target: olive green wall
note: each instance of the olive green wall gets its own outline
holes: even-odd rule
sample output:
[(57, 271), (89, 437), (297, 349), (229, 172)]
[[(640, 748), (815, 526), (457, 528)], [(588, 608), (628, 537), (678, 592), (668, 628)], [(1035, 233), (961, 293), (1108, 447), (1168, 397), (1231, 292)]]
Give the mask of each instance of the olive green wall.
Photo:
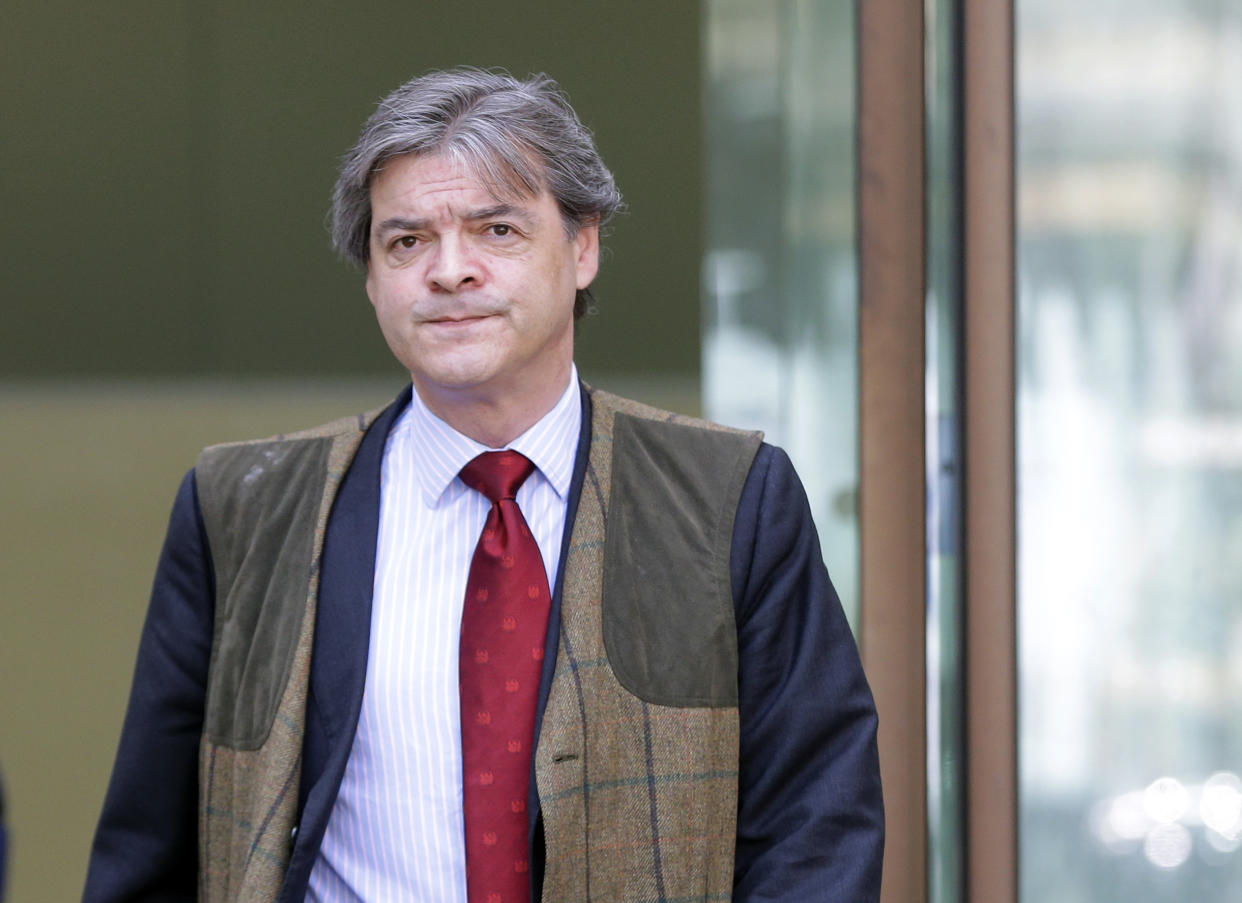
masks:
[(116, 746), (156, 555), (176, 485), (202, 444), (296, 428), (385, 402), (405, 379), (378, 335), (359, 275), (332, 257), (324, 224), (335, 167), (379, 97), (415, 73), (454, 64), (502, 65), (520, 74), (544, 69), (560, 80), (596, 136), (632, 209), (617, 221), (596, 291), (601, 312), (580, 326), (579, 362), (589, 379), (656, 403), (694, 412), (699, 353), (699, 4), (682, 0), (498, 2), (200, 2), (22, 0), (6, 7), (0, 35), (0, 484), (0, 748), (11, 836), (8, 900), (35, 903), (76, 899)]
[(601, 313), (580, 328), (579, 360), (586, 371), (697, 375), (699, 338), (699, 4), (683, 0), (494, 2), (278, 2), (125, 0), (111, 4), (44, 0), (6, 8), (0, 47), (0, 119), (4, 124), (0, 234), (5, 259), (0, 377), (125, 375), (315, 375), (397, 373), (375, 327), (359, 275), (332, 257), (324, 223), (336, 165), (378, 98), (415, 73), (458, 64), (506, 67), (518, 74), (545, 70), (560, 81), (596, 137), (632, 209), (617, 221), (596, 293)]

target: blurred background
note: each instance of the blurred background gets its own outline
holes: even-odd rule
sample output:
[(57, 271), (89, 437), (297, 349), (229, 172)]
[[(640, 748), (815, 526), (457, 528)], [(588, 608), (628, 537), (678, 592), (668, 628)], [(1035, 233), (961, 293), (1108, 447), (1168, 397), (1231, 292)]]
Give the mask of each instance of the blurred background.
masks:
[[(117, 740), (152, 573), (176, 483), (205, 443), (273, 434), (387, 403), (408, 378), (387, 354), (357, 272), (333, 258), (324, 222), (337, 163), (381, 95), (426, 69), (467, 63), (554, 75), (591, 129), (630, 206), (609, 237), (593, 315), (579, 326), (578, 364), (586, 380), (669, 408), (759, 429), (791, 452), (807, 487), (831, 572), (856, 630), (868, 630), (859, 547), (859, 266), (858, 51), (859, 11), (841, 0), (738, 0), (502, 3), (124, 2), (86, 6), (53, 0), (10, 7), (0, 39), (0, 232), (4, 254), (0, 339), (0, 746), (9, 833), (8, 900), (39, 902), (77, 897)], [(1242, 0), (1013, 0), (1015, 526), (1017, 893), (1021, 903), (1234, 901), (1242, 884), (1242, 43)], [(889, 812), (890, 825), (917, 824), (927, 840), (925, 896), (891, 903), (958, 903), (968, 896), (965, 619), (963, 530), (962, 163), (964, 0), (926, 0), (922, 7), (925, 144), (908, 162), (924, 171), (925, 277), (923, 370), (902, 374), (925, 392), (926, 500), (912, 499), (908, 515), (926, 523), (926, 594), (910, 601), (914, 628), (925, 633), (926, 747), (898, 753), (924, 759), (924, 808)], [(895, 662), (868, 660), (873, 678)]]
[(111, 768), (156, 558), (176, 486), (204, 444), (293, 429), (386, 404), (408, 380), (380, 337), (359, 273), (334, 258), (325, 224), (337, 164), (383, 94), (430, 68), (458, 65), (503, 66), (520, 75), (547, 70), (564, 85), (618, 179), (631, 211), (618, 220), (595, 291), (599, 313), (580, 325), (580, 368), (585, 379), (683, 410), (699, 411), (701, 153), (700, 9), (694, 4), (470, 3), (166, 2), (52, 3), (7, 6), (0, 36), (0, 245), (4, 250), (0, 351), (0, 743), (10, 834), (9, 899), (34, 903), (80, 896), (90, 839)]
[(1242, 890), (1242, 508), (1242, 2), (1218, 2), (1018, 2), (1018, 342), (1019, 605), (1022, 886), (1024, 900), (1227, 901)]

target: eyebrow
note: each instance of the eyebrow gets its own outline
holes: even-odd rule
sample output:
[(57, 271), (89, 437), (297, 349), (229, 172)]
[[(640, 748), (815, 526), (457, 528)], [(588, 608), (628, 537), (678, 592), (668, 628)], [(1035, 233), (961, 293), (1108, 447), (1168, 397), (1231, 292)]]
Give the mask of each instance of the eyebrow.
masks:
[(394, 231), (422, 231), (429, 226), (430, 220), (425, 218), (411, 219), (400, 217), (391, 217), (378, 224), (375, 228), (375, 234), (379, 235)]
[(534, 218), (527, 210), (508, 203), (501, 202), (495, 205), (467, 212), (464, 218), (469, 221), (474, 221), (498, 218), (516, 219), (528, 223)]
[[(528, 225), (535, 220), (534, 216), (526, 210), (509, 203), (499, 203), (494, 205), (467, 211), (462, 219), (472, 222), (502, 217), (517, 220), (522, 223)], [(428, 229), (433, 221), (429, 218), (409, 218), (398, 216), (383, 220), (375, 229), (375, 234), (380, 235), (395, 231), (416, 232)]]

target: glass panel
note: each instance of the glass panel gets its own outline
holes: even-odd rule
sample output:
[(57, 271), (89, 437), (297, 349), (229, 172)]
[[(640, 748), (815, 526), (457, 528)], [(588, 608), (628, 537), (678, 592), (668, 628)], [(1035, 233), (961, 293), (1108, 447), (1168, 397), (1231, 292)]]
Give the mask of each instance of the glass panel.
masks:
[(958, 37), (960, 10), (958, 0), (925, 0), (927, 123), (926, 139), (927, 211), (927, 532), (928, 554), (927, 672), (929, 903), (959, 903), (963, 898), (963, 853), (964, 847), (961, 532), (961, 423), (959, 403), (961, 388), (961, 279), (959, 79)]
[(832, 577), (852, 622), (856, 621), (858, 591), (857, 466), (857, 301), (854, 241), (854, 5), (833, 0), (707, 0), (705, 7), (706, 256), (705, 263), (704, 407), (708, 417), (734, 425), (765, 430), (768, 440), (787, 449), (806, 486)]
[(1242, 885), (1242, 525), (1242, 5), (1238, 0), (1096, 0), (1024, 0), (1018, 4), (1019, 557), (1021, 872), (1022, 903), (1236, 901)]

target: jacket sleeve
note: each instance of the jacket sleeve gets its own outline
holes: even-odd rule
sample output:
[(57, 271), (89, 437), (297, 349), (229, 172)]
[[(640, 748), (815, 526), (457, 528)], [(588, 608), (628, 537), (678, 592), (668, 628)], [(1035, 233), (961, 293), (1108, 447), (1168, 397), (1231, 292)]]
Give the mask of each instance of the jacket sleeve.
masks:
[(804, 490), (785, 452), (766, 444), (761, 447), (744, 488), (734, 528), (731, 569), (739, 638), (740, 773), (734, 901), (823, 901), (827, 903), (871, 903), (879, 898), (884, 829), (874, 706), (852, 634), (826, 570)]
[(196, 897), (198, 794), (197, 762), (212, 637), (214, 578), (192, 470), (181, 483), (157, 568), (151, 599), (141, 638), (133, 684), (114, 768), (91, 852), (83, 903), (111, 901), (192, 901)]

